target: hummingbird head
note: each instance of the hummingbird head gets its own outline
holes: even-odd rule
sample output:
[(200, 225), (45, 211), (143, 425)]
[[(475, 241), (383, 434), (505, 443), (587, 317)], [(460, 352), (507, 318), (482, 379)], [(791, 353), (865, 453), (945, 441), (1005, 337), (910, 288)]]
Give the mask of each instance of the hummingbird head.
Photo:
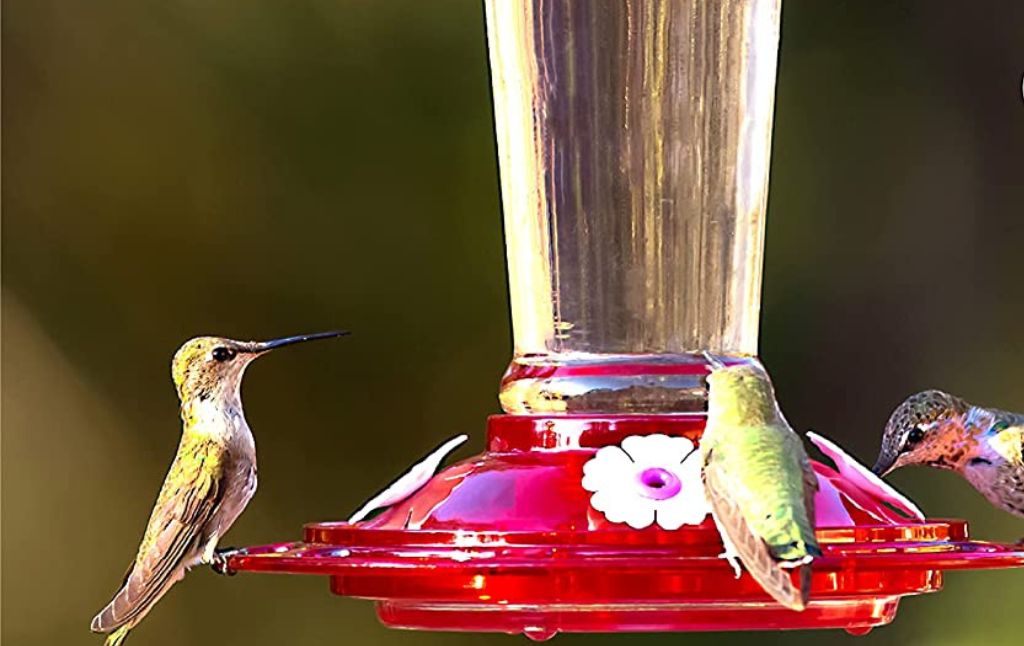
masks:
[(267, 341), (238, 341), (222, 337), (204, 336), (193, 338), (183, 344), (176, 353), (172, 361), (172, 377), (182, 403), (195, 398), (202, 400), (211, 398), (219, 399), (229, 395), (237, 395), (245, 368), (255, 359), (273, 349), (306, 341), (343, 336), (349, 333), (342, 331), (331, 331), (322, 333), (286, 337)]
[(926, 464), (942, 468), (956, 468), (956, 460), (949, 454), (962, 435), (965, 417), (970, 408), (966, 402), (950, 394), (937, 390), (929, 390), (909, 396), (890, 416), (883, 433), (882, 444), (878, 458), (872, 470), (877, 475), (884, 475), (902, 466), (914, 464)]
[(720, 422), (745, 424), (761, 422), (768, 423), (773, 422), (781, 416), (778, 408), (772, 383), (765, 369), (756, 363), (750, 363), (717, 368), (707, 376), (709, 390), (708, 405), (709, 421), (713, 419)]

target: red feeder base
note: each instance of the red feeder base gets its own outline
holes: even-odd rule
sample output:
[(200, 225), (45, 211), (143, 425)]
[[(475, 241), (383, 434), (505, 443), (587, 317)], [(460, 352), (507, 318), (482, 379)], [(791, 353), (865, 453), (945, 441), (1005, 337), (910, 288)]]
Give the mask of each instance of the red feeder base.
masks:
[(917, 521), (903, 516), (822, 463), (813, 463), (821, 487), (816, 499), (818, 535), (824, 554), (814, 562), (811, 604), (801, 613), (779, 606), (745, 573), (737, 579), (728, 563), (717, 556), (724, 549), (712, 520), (670, 532), (654, 526), (639, 530), (612, 523), (590, 506), (591, 493), (581, 488), (583, 466), (601, 446), (618, 444), (627, 436), (659, 433), (699, 440), (705, 417), (699, 414), (642, 416), (494, 416), (488, 422), (488, 452), (447, 468), (407, 500), (364, 523), (315, 523), (306, 526), (304, 542), (250, 548), (230, 561), (237, 570), (329, 575), (333, 593), (377, 601), (380, 621), (394, 628), (522, 633), (540, 640), (561, 632), (676, 631), (763, 629), (841, 628), (858, 635), (894, 619), (900, 597), (940, 590), (943, 570), (1024, 566), (1024, 548), (968, 540), (966, 522), (958, 520)]

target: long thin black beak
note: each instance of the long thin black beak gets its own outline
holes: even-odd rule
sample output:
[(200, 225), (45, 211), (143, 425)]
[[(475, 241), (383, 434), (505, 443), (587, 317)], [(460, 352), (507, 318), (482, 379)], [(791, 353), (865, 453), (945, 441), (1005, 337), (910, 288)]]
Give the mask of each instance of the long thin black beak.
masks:
[(881, 477), (887, 474), (891, 469), (893, 465), (893, 461), (882, 456), (879, 457), (875, 464), (871, 470), (877, 476)]
[(248, 352), (261, 353), (289, 345), (315, 340), (340, 337), (350, 334), (348, 331), (329, 331), (318, 333), (290, 336), (263, 342), (253, 342), (245, 345)]

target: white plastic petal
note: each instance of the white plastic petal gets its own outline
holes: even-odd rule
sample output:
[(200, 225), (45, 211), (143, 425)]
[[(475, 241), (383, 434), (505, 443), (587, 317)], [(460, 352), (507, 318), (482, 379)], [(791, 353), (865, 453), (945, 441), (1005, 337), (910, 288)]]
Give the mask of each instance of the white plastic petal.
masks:
[(656, 521), (664, 530), (678, 530), (683, 524), (694, 525), (702, 523), (710, 511), (702, 491), (698, 493), (692, 490), (685, 490), (679, 495), (659, 505), (656, 511)]
[(674, 530), (685, 524), (694, 525), (702, 523), (710, 512), (710, 505), (707, 499), (701, 476), (701, 463), (699, 453), (695, 452), (681, 464), (675, 466), (670, 469), (679, 479), (682, 484), (682, 488), (679, 495), (660, 502), (657, 511), (656, 522), (663, 528), (667, 530)]
[(808, 431), (805, 436), (834, 462), (839, 472), (845, 479), (863, 490), (872, 494), (908, 515), (921, 521), (925, 520), (925, 515), (915, 504), (844, 451), (837, 444), (818, 434)]
[(633, 476), (635, 465), (626, 453), (619, 446), (607, 446), (600, 449), (591, 460), (584, 464), (583, 469), (584, 476), (582, 482), (583, 488), (588, 491), (597, 491), (614, 483), (624, 484)]
[(634, 504), (623, 509), (618, 510), (622, 515), (622, 520), (613, 520), (612, 516), (607, 517), (614, 522), (624, 522), (633, 529), (642, 529), (651, 525), (655, 520), (655, 511), (652, 505)]
[(448, 454), (467, 440), (468, 436), (463, 434), (447, 441), (421, 461), (413, 466), (386, 488), (367, 502), (349, 518), (348, 523), (359, 522), (375, 510), (392, 506), (408, 498), (426, 484), (433, 476), (442, 462)]
[(703, 463), (703, 454), (698, 450), (694, 450), (682, 463), (677, 465), (672, 469), (683, 483), (694, 481), (701, 483), (700, 489), (703, 491), (702, 477), (701, 474)]
[(637, 465), (664, 465), (682, 462), (694, 448), (693, 442), (683, 437), (672, 437), (661, 434), (654, 434), (645, 436), (632, 436), (625, 438), (621, 444), (622, 448)]
[[(591, 498), (591, 507), (606, 514), (612, 514), (619, 518), (625, 518), (625, 512), (619, 512), (620, 509), (624, 509), (633, 505), (635, 497), (617, 488), (605, 488), (593, 494)], [(620, 519), (614, 522), (622, 522)]]

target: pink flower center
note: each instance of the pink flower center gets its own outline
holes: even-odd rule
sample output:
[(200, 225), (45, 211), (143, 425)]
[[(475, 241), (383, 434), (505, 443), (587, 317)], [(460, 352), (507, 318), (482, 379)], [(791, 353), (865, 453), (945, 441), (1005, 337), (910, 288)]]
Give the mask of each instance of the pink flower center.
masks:
[(638, 474), (637, 479), (643, 496), (655, 500), (663, 500), (674, 497), (681, 491), (682, 484), (679, 478), (672, 472), (666, 469), (658, 467), (651, 467), (645, 469)]

